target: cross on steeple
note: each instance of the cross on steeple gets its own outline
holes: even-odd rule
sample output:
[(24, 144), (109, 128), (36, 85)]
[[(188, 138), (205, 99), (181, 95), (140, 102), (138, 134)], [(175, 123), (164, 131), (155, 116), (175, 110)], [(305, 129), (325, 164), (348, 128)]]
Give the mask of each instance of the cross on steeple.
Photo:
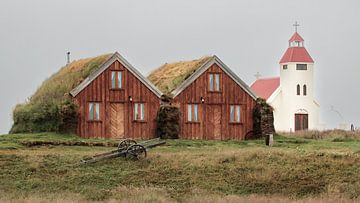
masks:
[(258, 72), (254, 75), (256, 78), (257, 79), (259, 79), (262, 75)]
[(301, 25), (297, 23), (299, 22), (295, 21), (295, 24), (292, 25), (295, 27), (295, 32), (297, 32), (297, 27)]

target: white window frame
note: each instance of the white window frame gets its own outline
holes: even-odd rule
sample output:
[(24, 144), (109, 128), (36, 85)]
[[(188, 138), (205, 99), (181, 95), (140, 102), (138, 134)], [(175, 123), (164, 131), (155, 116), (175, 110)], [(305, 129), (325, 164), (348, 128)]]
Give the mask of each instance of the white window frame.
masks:
[(91, 121), (99, 121), (100, 119), (100, 103), (98, 102), (89, 102), (88, 107), (88, 120)]
[(123, 87), (123, 71), (119, 71), (115, 70), (113, 71), (111, 71), (111, 89), (122, 89)]
[(198, 104), (187, 104), (187, 122), (199, 122), (199, 113), (198, 115), (199, 108)]
[(241, 123), (241, 105), (230, 105), (230, 122), (233, 123)]
[(134, 103), (134, 120), (137, 121), (144, 121), (145, 119), (145, 104), (143, 103), (138, 102), (140, 103)]

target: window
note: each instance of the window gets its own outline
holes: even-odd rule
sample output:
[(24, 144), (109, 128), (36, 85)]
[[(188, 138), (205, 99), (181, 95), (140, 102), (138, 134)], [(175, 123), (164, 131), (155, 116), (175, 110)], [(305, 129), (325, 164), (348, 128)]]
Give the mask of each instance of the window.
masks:
[(100, 120), (100, 103), (98, 103), (90, 102), (89, 105), (89, 112), (88, 116), (89, 115), (88, 119), (91, 120)]
[(230, 105), (230, 122), (233, 122), (240, 123), (241, 119), (241, 110), (240, 105)]
[(298, 83), (297, 88), (297, 95), (300, 95), (300, 85)]
[(187, 109), (187, 121), (190, 122), (197, 122), (199, 121), (198, 114), (198, 105), (196, 104), (188, 104)]
[(307, 94), (307, 86), (305, 85), (303, 85), (303, 95), (306, 96)]
[(307, 70), (307, 64), (296, 64), (296, 70)]
[(283, 70), (285, 70), (289, 67), (287, 65), (283, 65)]
[(135, 103), (134, 106), (134, 120), (136, 120), (143, 121), (144, 119), (145, 114), (144, 109), (144, 103)]
[(122, 71), (111, 71), (111, 88), (114, 89), (121, 89), (122, 87)]
[(212, 91), (220, 91), (220, 74), (209, 74), (209, 90)]

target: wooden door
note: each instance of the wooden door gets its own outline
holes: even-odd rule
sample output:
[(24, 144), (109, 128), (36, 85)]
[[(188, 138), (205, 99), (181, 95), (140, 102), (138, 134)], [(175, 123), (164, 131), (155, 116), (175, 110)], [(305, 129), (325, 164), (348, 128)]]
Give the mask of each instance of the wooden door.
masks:
[(221, 139), (221, 124), (222, 116), (221, 109), (221, 105), (207, 105), (206, 112), (206, 124), (205, 122), (206, 136), (205, 134), (206, 139)]
[(295, 131), (306, 130), (308, 129), (308, 114), (295, 114)]
[(125, 124), (124, 113), (124, 104), (122, 103), (110, 103), (110, 105), (108, 109), (108, 115), (109, 121), (110, 119), (108, 130), (109, 128), (109, 133), (111, 138), (124, 138), (125, 129), (124, 124)]

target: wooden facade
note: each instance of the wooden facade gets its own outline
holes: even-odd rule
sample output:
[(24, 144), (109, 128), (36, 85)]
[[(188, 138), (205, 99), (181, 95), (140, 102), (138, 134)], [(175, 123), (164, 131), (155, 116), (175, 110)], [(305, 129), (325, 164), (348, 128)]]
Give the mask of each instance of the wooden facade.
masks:
[[(88, 138), (91, 137), (114, 138), (126, 138), (147, 139), (155, 137), (156, 119), (157, 112), (160, 106), (160, 93), (153, 89), (152, 85), (147, 83), (146, 79), (142, 76), (132, 67), (116, 52), (105, 64), (100, 69), (87, 79), (75, 89), (71, 93), (75, 102), (79, 107), (79, 115), (77, 132), (79, 136)], [(99, 120), (89, 119), (89, 103), (95, 103), (99, 104)], [(112, 88), (112, 82), (111, 75), (113, 71), (121, 72), (121, 88)], [(143, 119), (139, 120), (135, 120), (134, 110), (136, 104), (141, 104), (144, 106)]]
[[(252, 131), (253, 127), (252, 111), (256, 103), (254, 96), (250, 94), (242, 87), (226, 72), (221, 68), (219, 63), (214, 63), (200, 75), (173, 98), (173, 105), (180, 106), (181, 116), (180, 138), (191, 139), (215, 139), (219, 140), (238, 139), (245, 139), (246, 134)], [(197, 104), (198, 112), (198, 121), (188, 121), (188, 104)], [(219, 76), (220, 86), (219, 91), (211, 91), (209, 83), (210, 82), (209, 77), (210, 74), (218, 74)], [(239, 122), (232, 122), (230, 119), (230, 106), (240, 106), (240, 117)]]

